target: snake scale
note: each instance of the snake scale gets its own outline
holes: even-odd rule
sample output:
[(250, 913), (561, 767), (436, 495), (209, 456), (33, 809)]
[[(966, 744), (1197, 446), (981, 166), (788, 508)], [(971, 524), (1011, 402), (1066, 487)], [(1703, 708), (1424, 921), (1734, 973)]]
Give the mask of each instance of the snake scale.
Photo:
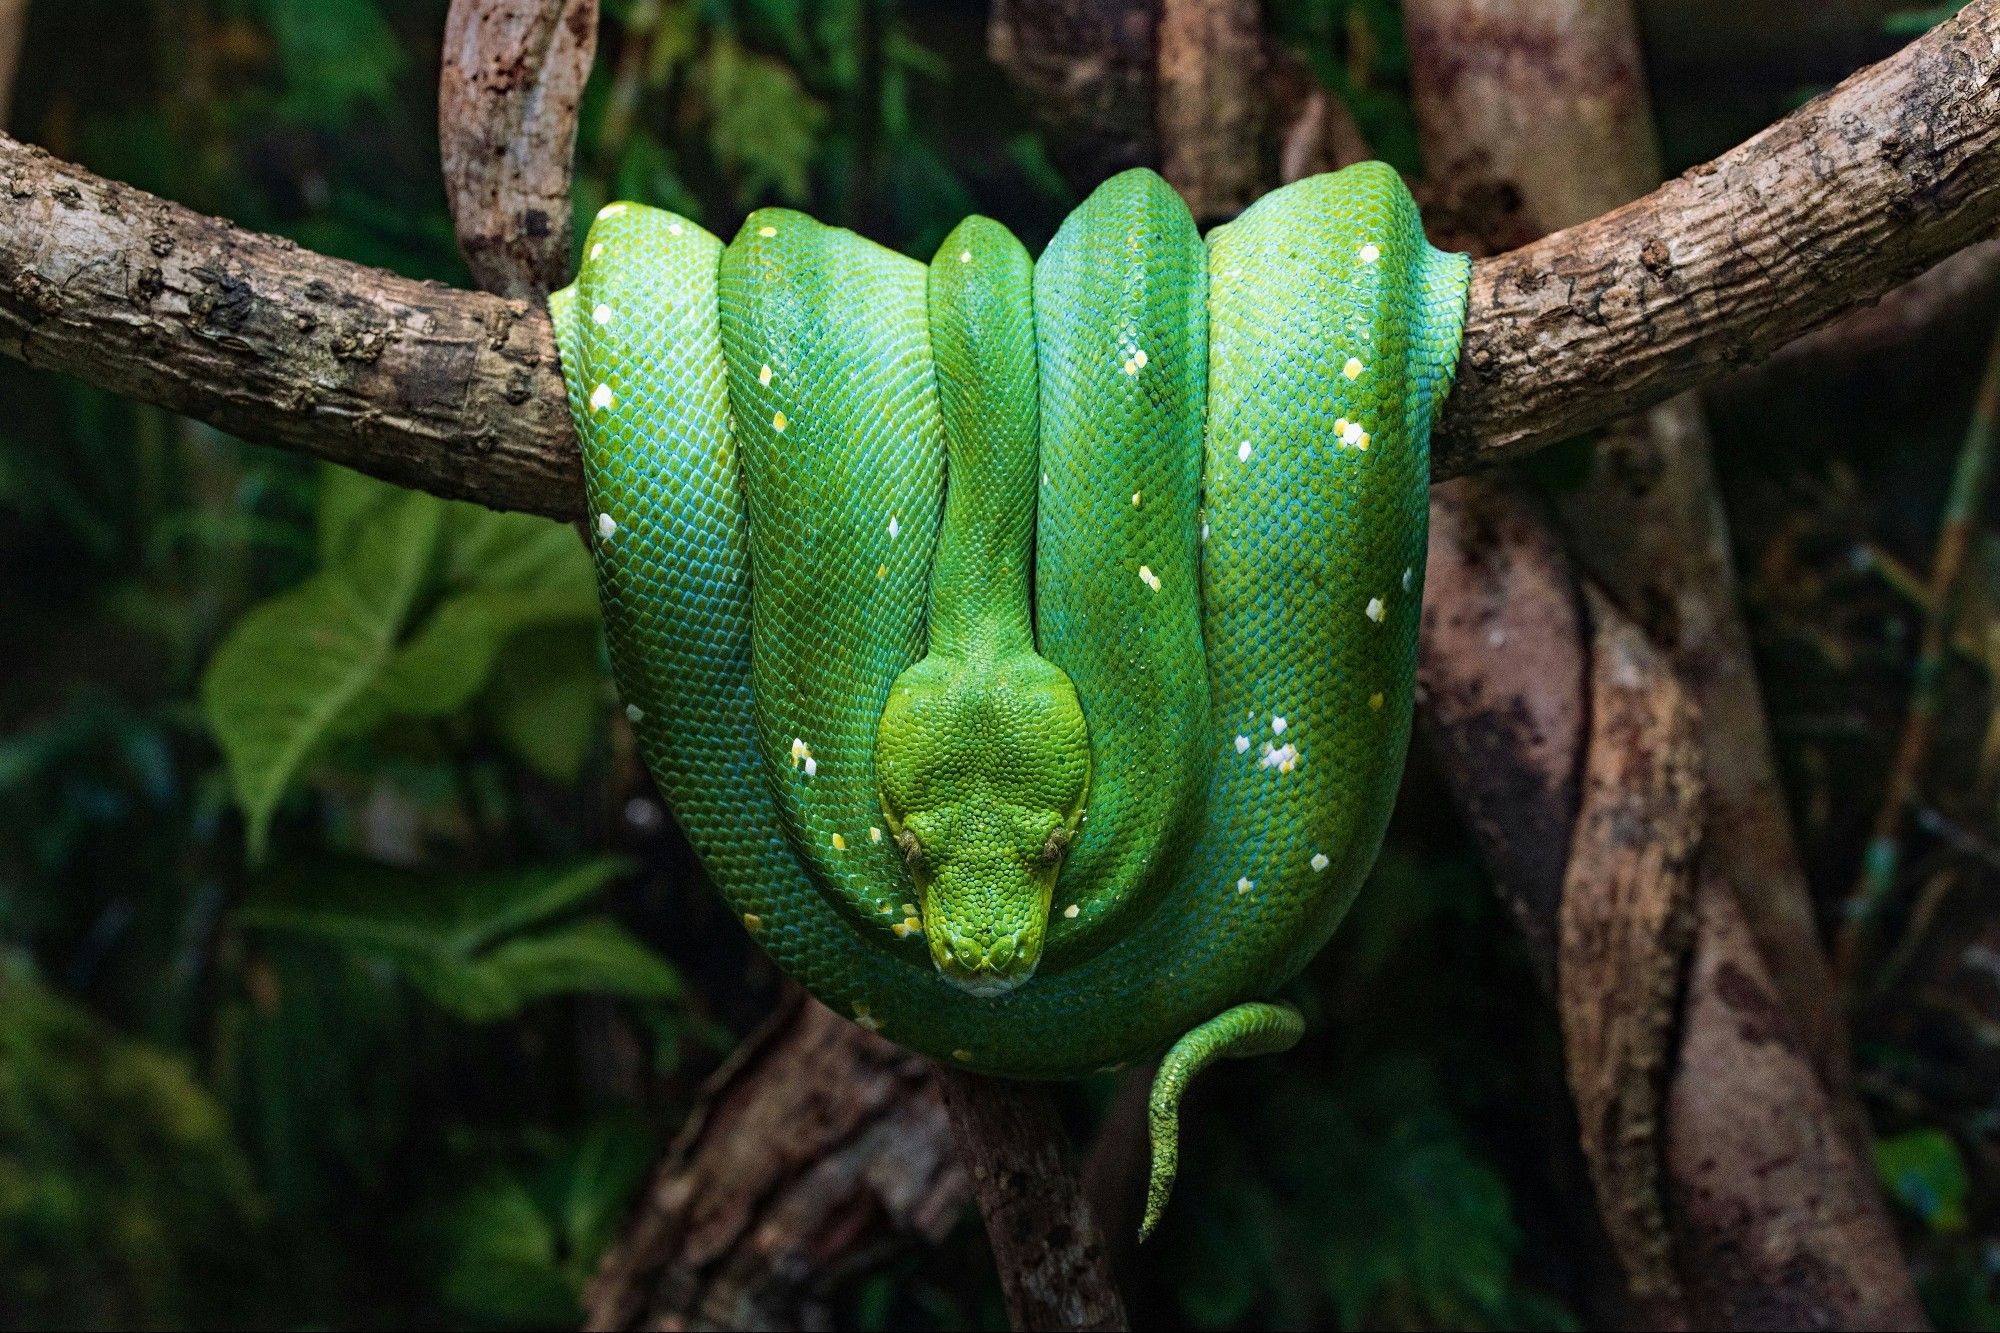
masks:
[(1335, 929), (1377, 855), (1408, 744), (1426, 541), (1429, 430), (1458, 358), (1469, 262), (1430, 247), (1398, 175), (1368, 162), (1277, 190), (1203, 239), (1178, 195), (1145, 169), (1107, 180), (1068, 218), (1037, 263), (1001, 224), (968, 218), (926, 265), (786, 209), (754, 212), (729, 245), (678, 214), (620, 202), (598, 213), (577, 280), (550, 301), (572, 413), (583, 447), (591, 528), (614, 674), (650, 771), (719, 890), (776, 963), (837, 1012), (921, 1054), (995, 1076), (1060, 1080), (1167, 1051), (1151, 1097), (1154, 1160), (1145, 1229), (1156, 1223), (1175, 1174), (1177, 1100), (1188, 1079), (1216, 1057), (1283, 1050), (1303, 1029), (1297, 1011), (1270, 999)]

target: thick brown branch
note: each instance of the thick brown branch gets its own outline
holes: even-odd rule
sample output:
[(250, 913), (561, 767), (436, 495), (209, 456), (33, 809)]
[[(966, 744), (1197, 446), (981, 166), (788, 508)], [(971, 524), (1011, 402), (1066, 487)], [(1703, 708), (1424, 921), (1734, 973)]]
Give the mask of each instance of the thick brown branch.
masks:
[[(1460, 386), (1449, 402), (1435, 452), (1440, 477), (1466, 471), (1596, 426), (1754, 360), (1995, 230), (2000, 208), (2000, 0), (1985, 0), (1726, 155), (1621, 210), (1476, 267)], [(307, 452), (435, 493), (566, 517), (579, 510), (580, 477), (547, 322), (520, 302), (418, 283), (312, 254), (93, 176), (16, 142), (0, 140), (0, 351), (211, 423), (249, 439)]]

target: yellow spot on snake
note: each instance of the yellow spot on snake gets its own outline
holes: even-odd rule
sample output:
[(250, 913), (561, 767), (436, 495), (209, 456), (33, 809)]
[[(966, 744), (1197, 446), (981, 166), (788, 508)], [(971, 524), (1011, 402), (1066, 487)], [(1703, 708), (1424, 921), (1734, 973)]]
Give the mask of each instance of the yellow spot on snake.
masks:
[(1371, 438), (1368, 432), (1362, 431), (1354, 443), (1356, 448), (1362, 451), (1366, 451), (1369, 447)]
[(1235, 887), (1236, 891), (1239, 895), (1247, 893), (1254, 889), (1255, 885), (1254, 881), (1246, 877), (1237, 879)]
[(1386, 613), (1385, 605), (1380, 597), (1371, 598), (1365, 609), (1365, 613), (1370, 620), (1378, 624), (1382, 622)]
[(962, 1048), (952, 1050), (951, 1054), (953, 1059), (962, 1062), (970, 1062), (973, 1058), (971, 1052)]
[(873, 1032), (879, 1031), (882, 1026), (881, 1021), (873, 1016), (868, 1005), (864, 1002), (856, 1001), (852, 1006), (855, 1022), (864, 1029)]
[(1311, 868), (1317, 873), (1324, 871), (1330, 863), (1328, 857), (1323, 853), (1315, 852), (1310, 861)]
[(1161, 587), (1161, 581), (1158, 576), (1153, 573), (1148, 566), (1142, 565), (1138, 570), (1139, 577), (1151, 590), (1157, 593)]
[(776, 237), (776, 227), (767, 225), (759, 228), (759, 236), (767, 238)]
[(607, 384), (600, 383), (593, 392), (589, 401), (593, 409), (600, 411), (608, 410), (615, 402), (615, 396)]
[(872, 825), (869, 830), (871, 843), (880, 843), (882, 839), (882, 829)]
[(768, 387), (772, 380), (773, 376), (772, 368), (766, 363), (760, 367), (759, 378), (759, 384)]
[(778, 411), (774, 415), (772, 423), (774, 430), (779, 433), (783, 433), (787, 429), (788, 421), (786, 416), (782, 411)]
[(802, 764), (812, 764), (812, 757), (809, 745), (802, 738), (796, 737), (792, 740), (789, 750), (792, 766), (797, 770)]
[(1135, 491), (1131, 498), (1132, 507), (1137, 509), (1142, 507), (1142, 499), (1141, 492)]
[(831, 845), (836, 850), (846, 850), (846, 842), (842, 834), (836, 832), (831, 835)]
[(596, 523), (596, 530), (601, 540), (608, 540), (614, 536), (617, 530), (617, 523), (609, 513), (600, 513)]
[(885, 564), (878, 564), (878, 568), (876, 572), (876, 576), (878, 580), (885, 579), (887, 570)]
[(972, 257), (970, 250), (962, 250), (958, 258), (961, 264), (970, 264)]
[(1132, 360), (1136, 368), (1140, 369), (1144, 369), (1148, 363), (1148, 355), (1142, 348), (1134, 352)]
[(745, 926), (750, 933), (755, 934), (761, 931), (763, 921), (759, 915), (752, 913), (745, 913), (742, 918)]
[(1364, 368), (1363, 363), (1357, 358), (1351, 357), (1346, 360), (1342, 370), (1343, 376), (1351, 381), (1357, 379), (1363, 372)]
[(1369, 703), (1369, 707), (1373, 710), (1380, 711), (1384, 705), (1384, 695), (1380, 692), (1375, 692), (1370, 696)]
[(906, 903), (902, 904), (902, 909), (905, 915), (913, 916), (917, 914), (917, 909), (915, 903)]

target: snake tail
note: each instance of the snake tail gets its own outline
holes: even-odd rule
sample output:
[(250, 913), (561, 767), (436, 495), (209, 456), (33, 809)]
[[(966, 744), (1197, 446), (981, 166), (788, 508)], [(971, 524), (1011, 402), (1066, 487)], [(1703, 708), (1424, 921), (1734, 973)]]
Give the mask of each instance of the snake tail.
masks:
[(1140, 1240), (1147, 1239), (1160, 1221), (1171, 1194), (1177, 1172), (1179, 1104), (1192, 1079), (1218, 1059), (1249, 1057), (1286, 1051), (1304, 1035), (1304, 1019), (1296, 1008), (1284, 1003), (1253, 1002), (1237, 1005), (1192, 1029), (1175, 1042), (1162, 1061), (1150, 1091), (1148, 1111), (1151, 1161)]

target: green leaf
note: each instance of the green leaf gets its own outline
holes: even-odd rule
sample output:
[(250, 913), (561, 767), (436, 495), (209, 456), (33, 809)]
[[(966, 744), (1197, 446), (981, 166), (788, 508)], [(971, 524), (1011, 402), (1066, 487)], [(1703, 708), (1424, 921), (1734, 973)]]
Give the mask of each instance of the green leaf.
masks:
[(639, 1002), (673, 1000), (682, 992), (678, 973), (614, 921), (591, 919), (508, 940), (476, 960), (439, 956), (410, 961), (403, 968), (410, 981), (441, 1007), (470, 1022), (493, 1022), (509, 1019), (537, 1000), (573, 993), (608, 995)]
[(522, 634), (497, 663), (485, 697), (485, 708), (495, 733), (530, 768), (555, 782), (575, 783), (599, 730), (604, 692), (596, 636), (567, 627), (555, 627)]
[[(261, 861), (275, 807), (306, 765), (335, 741), (364, 734), (392, 715), (439, 717), (459, 712), (483, 691), (510, 639), (537, 626), (565, 625), (593, 644), (598, 612), (590, 557), (573, 532), (553, 521), (436, 499), (334, 467), (322, 476), (318, 518), (319, 574), (245, 614), (214, 654), (201, 685), (204, 710), (226, 758), (246, 823), (252, 860)], [(554, 772), (582, 745), (571, 731), (536, 755)]]
[(288, 89), (279, 109), (281, 117), (331, 129), (340, 127), (359, 109), (387, 109), (395, 105), (395, 80), (405, 61), (404, 51), (384, 17), (371, 0), (258, 0), (258, 7), (272, 35)]
[(536, 1000), (571, 993), (605, 994), (641, 1002), (673, 999), (682, 992), (678, 973), (623, 928), (608, 920), (589, 919), (548, 926), (541, 924), (594, 895), (630, 865), (618, 858), (602, 858), (563, 868), (541, 868), (482, 876), (433, 875), (361, 863), (293, 867), (260, 883), (237, 916), (243, 925), (313, 936), (381, 959), (441, 1007), (470, 1022), (492, 1022), (511, 1017)]
[(502, 1177), (474, 1189), (459, 1201), (448, 1224), (456, 1244), (442, 1284), (444, 1299), (459, 1310), (491, 1320), (553, 1326), (572, 1326), (580, 1319), (579, 1290), (560, 1265), (555, 1227), (520, 1180)]
[(811, 162), (828, 115), (787, 66), (746, 49), (733, 40), (718, 39), (712, 46), (705, 68), (705, 85), (711, 121), (711, 145), (721, 165), (740, 174), (738, 196), (747, 204), (774, 190), (787, 202), (802, 202), (809, 190)]
[(1968, 1224), (1967, 1203), (1970, 1187), (1969, 1176), (1961, 1152), (1950, 1135), (1939, 1129), (1918, 1129), (1875, 1143), (1876, 1168), (1885, 1188), (1936, 1233), (1951, 1234), (1964, 1231)]
[(364, 732), (382, 719), (389, 703), (377, 689), (426, 580), (441, 527), (442, 510), (432, 498), (411, 491), (366, 508), (367, 521), (353, 524), (340, 564), (250, 611), (234, 626), (211, 659), (200, 684), (203, 710), (226, 760), (238, 801), (245, 814), (250, 857), (262, 861), (272, 813), (303, 765), (334, 740)]

